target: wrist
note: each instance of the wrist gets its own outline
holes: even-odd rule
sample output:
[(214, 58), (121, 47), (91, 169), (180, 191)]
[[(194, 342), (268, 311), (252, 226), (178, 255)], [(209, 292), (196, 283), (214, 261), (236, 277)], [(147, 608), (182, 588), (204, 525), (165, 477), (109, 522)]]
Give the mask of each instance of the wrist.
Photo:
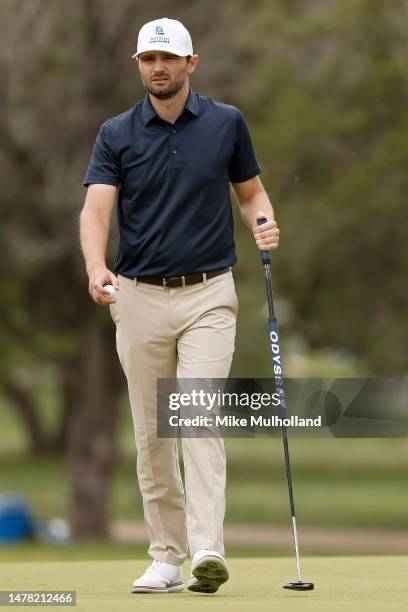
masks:
[(89, 278), (93, 277), (97, 274), (101, 272), (105, 272), (107, 270), (106, 265), (103, 261), (102, 263), (90, 264), (90, 265), (86, 267), (86, 271)]

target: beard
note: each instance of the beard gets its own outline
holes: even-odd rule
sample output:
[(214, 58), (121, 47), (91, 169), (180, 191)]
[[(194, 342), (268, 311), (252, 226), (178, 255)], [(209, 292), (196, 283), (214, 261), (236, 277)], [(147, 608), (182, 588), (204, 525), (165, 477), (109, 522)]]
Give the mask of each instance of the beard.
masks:
[(175, 79), (174, 81), (169, 81), (164, 85), (158, 85), (154, 83), (145, 83), (145, 88), (150, 94), (158, 99), (163, 100), (169, 99), (175, 96), (182, 88), (186, 79)]

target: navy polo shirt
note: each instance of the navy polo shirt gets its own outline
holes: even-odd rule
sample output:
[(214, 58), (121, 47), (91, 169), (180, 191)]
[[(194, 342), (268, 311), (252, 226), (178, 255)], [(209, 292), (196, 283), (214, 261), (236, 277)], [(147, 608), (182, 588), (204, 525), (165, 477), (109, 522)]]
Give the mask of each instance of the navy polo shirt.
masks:
[(104, 122), (96, 139), (84, 184), (100, 183), (119, 187), (117, 210), (119, 233), (120, 237), (115, 272), (128, 277), (148, 275), (177, 276), (209, 271), (233, 265), (236, 261), (229, 182), (244, 182), (259, 174), (261, 170), (254, 153), (247, 124), (242, 113), (237, 108), (198, 94), (191, 90), (182, 113), (173, 124), (159, 117), (152, 106), (149, 95), (125, 112)]

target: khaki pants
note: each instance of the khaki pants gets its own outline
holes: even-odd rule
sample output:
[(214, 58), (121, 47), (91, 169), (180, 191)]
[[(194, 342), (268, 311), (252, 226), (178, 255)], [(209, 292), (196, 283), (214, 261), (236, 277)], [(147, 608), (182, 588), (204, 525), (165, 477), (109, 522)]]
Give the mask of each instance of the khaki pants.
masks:
[(185, 497), (178, 459), (176, 439), (157, 438), (157, 378), (228, 378), (234, 348), (235, 328), (238, 305), (232, 272), (228, 271), (205, 282), (183, 287), (169, 289), (136, 281), (119, 275), (119, 290), (116, 303), (109, 306), (116, 328), (116, 341), (119, 358), (127, 379), (137, 450), (137, 474), (143, 501), (144, 515), (150, 543), (149, 555), (155, 559), (178, 565), (183, 563), (189, 551), (191, 555), (202, 547), (224, 553), (223, 526), (225, 507), (226, 463), (223, 439), (218, 437), (208, 438), (182, 438), (182, 450), (185, 473)]

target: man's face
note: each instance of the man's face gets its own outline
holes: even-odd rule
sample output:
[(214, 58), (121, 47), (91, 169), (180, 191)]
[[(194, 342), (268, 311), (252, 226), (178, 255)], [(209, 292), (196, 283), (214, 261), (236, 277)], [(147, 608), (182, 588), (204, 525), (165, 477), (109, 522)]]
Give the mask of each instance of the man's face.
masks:
[(140, 73), (143, 85), (148, 92), (159, 99), (168, 99), (174, 96), (183, 86), (188, 76), (194, 70), (197, 56), (193, 56), (189, 59), (186, 57), (181, 57), (168, 52), (154, 51), (148, 51), (139, 55), (138, 60)]

